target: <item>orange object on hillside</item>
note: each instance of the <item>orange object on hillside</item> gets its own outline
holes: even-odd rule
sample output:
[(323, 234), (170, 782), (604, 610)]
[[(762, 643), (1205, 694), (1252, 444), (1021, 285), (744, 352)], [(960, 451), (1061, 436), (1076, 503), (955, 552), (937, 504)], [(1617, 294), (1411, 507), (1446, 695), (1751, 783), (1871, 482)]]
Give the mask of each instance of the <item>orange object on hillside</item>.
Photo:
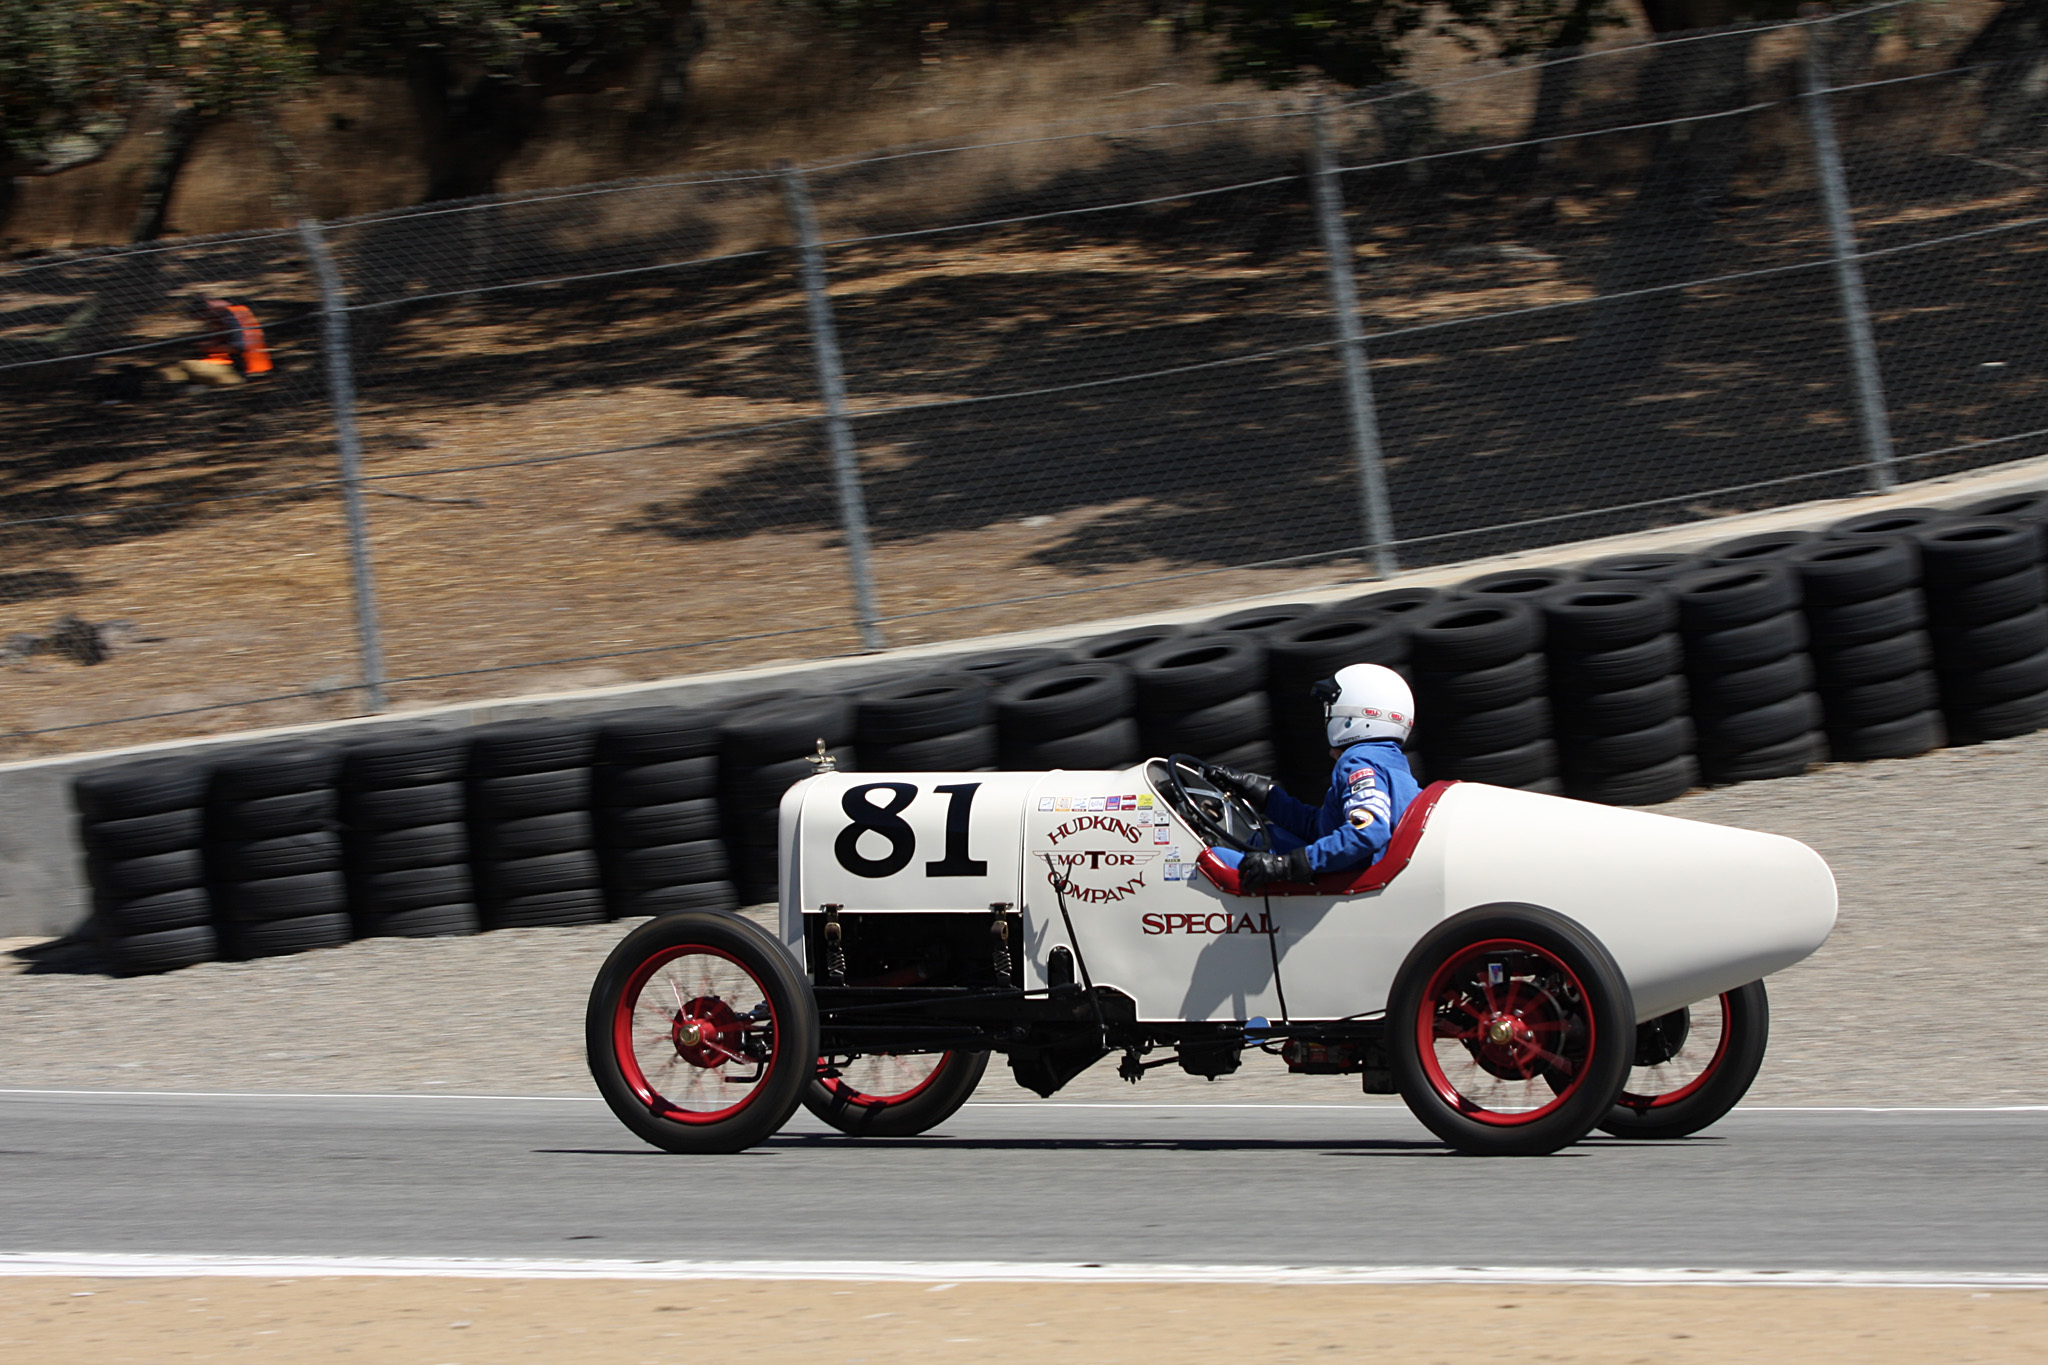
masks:
[(222, 299), (207, 298), (195, 301), (194, 311), (205, 317), (213, 326), (207, 359), (215, 363), (230, 364), (245, 377), (268, 373), (273, 368), (263, 331), (251, 308)]

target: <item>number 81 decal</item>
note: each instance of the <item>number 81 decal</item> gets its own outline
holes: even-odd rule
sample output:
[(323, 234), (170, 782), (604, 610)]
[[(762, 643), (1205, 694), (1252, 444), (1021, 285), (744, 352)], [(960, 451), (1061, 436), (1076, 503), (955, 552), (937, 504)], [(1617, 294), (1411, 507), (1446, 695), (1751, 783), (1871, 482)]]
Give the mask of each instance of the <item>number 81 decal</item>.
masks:
[[(856, 876), (885, 879), (902, 871), (914, 860), (916, 833), (902, 814), (920, 793), (915, 785), (898, 782), (875, 782), (851, 787), (842, 796), (842, 809), (852, 822), (838, 834), (833, 848), (839, 865)], [(942, 857), (924, 864), (925, 877), (985, 877), (988, 863), (970, 857), (968, 846), (969, 822), (972, 804), (981, 782), (941, 785), (932, 790), (948, 797)], [(888, 851), (882, 857), (868, 857), (860, 851), (860, 841), (865, 834), (875, 834), (888, 843)]]

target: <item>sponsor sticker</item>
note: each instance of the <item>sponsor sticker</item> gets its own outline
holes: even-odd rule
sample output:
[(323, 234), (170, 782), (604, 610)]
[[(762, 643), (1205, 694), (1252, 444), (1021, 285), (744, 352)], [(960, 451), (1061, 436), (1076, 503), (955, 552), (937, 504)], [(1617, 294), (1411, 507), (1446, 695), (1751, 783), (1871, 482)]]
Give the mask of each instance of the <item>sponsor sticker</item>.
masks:
[(1050, 812), (1054, 810), (1054, 798), (1049, 796), (1039, 798), (1037, 809), (1041, 812)]
[(1118, 796), (1110, 796), (1106, 798), (1106, 804), (1105, 809), (1111, 811), (1117, 811), (1122, 809), (1121, 802), (1122, 798)]
[(1105, 811), (1107, 798), (1103, 796), (1092, 796), (1087, 799), (1087, 810), (1093, 812), (1100, 812)]
[(1154, 843), (1161, 845), (1167, 845), (1171, 839), (1171, 829), (1162, 823), (1154, 826)]
[(1377, 785), (1373, 769), (1366, 767), (1361, 767), (1352, 774), (1348, 780), (1349, 784), (1354, 787), (1363, 786), (1370, 788)]
[(1128, 810), (1137, 809), (1137, 797), (1133, 794), (1127, 794), (1121, 797), (1123, 805), (1123, 809)]
[(1063, 795), (1055, 798), (1054, 806), (1054, 810), (1060, 812), (1070, 811), (1072, 807), (1071, 798)]
[(1137, 800), (1139, 809), (1149, 809), (1153, 808), (1155, 803), (1153, 795), (1149, 793), (1143, 793), (1138, 796)]

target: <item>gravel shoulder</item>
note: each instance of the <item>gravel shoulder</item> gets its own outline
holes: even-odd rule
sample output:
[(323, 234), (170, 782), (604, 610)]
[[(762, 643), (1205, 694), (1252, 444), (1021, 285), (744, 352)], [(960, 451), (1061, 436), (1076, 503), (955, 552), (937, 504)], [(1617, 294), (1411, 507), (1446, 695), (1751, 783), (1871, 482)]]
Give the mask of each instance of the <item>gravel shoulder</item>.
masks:
[[(2048, 733), (1898, 761), (1832, 766), (1798, 778), (1696, 793), (1659, 809), (1667, 814), (1782, 833), (1809, 843), (1826, 857), (1841, 884), (1842, 916), (1832, 940), (1811, 959), (1771, 979), (1774, 1041), (1750, 1102), (1767, 1105), (2048, 1104), (2048, 1085), (2014, 1021), (2048, 1013), (2048, 923), (2040, 904), (2048, 866)], [(586, 992), (604, 956), (631, 925), (617, 923), (586, 928), (509, 930), (458, 940), (370, 940), (323, 952), (242, 964), (209, 964), (161, 977), (121, 980), (94, 974), (86, 963), (24, 945), (0, 954), (0, 1088), (591, 1095), (580, 1035)], [(1368, 1102), (1345, 1077), (1289, 1077), (1276, 1059), (1252, 1055), (1238, 1074), (1213, 1083), (1158, 1071), (1134, 1088), (1100, 1064), (1056, 1097), (1064, 1101)], [(977, 1099), (1037, 1103), (995, 1069)]]

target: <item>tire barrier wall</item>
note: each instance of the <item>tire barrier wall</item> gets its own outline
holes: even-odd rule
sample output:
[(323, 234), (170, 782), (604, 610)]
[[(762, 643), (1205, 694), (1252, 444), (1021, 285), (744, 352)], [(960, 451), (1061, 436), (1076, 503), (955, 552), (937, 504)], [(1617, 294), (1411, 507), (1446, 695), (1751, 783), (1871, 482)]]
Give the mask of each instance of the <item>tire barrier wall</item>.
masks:
[(1823, 532), (1778, 532), (1726, 541), (1696, 555), (1637, 555), (1484, 575), (1449, 589), (1397, 588), (1320, 607), (1295, 604), (1238, 611), (1191, 630), (1169, 625), (1122, 631), (1066, 648), (1017, 649), (945, 662), (944, 670), (829, 693), (766, 692), (724, 710), (663, 707), (445, 731), (389, 731), (356, 743), (265, 743), (203, 760), (154, 759), (84, 774), (71, 787), (92, 906), (90, 929), (117, 973), (162, 971), (221, 956), (256, 957), (376, 935), (432, 935), (764, 902), (777, 894), (777, 805), (822, 747), (842, 769), (909, 770), (1119, 768), (1150, 752), (1180, 751), (1270, 773), (1312, 802), (1328, 777), (1323, 719), (1308, 687), (1348, 663), (1377, 662), (1400, 670), (1416, 688), (1419, 717), (1411, 754), (1419, 777), (1478, 780), (1617, 804), (1662, 803), (1694, 785), (1796, 776), (1818, 761), (1911, 756), (1944, 743), (2006, 738), (2048, 725), (2048, 492), (2004, 497), (1952, 512), (1915, 509), (1851, 518)]

